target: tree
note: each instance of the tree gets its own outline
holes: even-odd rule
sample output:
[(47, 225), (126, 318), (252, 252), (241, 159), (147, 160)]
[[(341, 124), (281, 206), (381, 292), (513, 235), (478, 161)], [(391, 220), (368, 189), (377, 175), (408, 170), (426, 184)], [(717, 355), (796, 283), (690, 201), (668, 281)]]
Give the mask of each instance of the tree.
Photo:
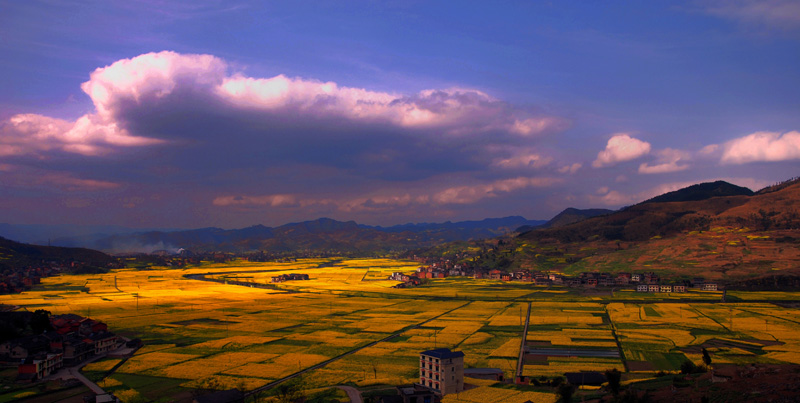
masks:
[(691, 361), (690, 360), (686, 360), (681, 364), (680, 369), (681, 373), (686, 374), (690, 374), (696, 372), (697, 368), (695, 364)]
[(711, 364), (712, 360), (710, 356), (710, 355), (706, 349), (707, 348), (702, 348), (702, 359), (705, 365), (708, 366)]
[(30, 321), (30, 327), (34, 334), (40, 334), (53, 329), (50, 323), (51, 312), (42, 309), (38, 309), (32, 314)]
[(567, 403), (571, 402), (574, 391), (574, 387), (568, 383), (562, 383), (557, 387), (557, 392), (560, 397), (562, 402)]
[(305, 396), (305, 381), (300, 377), (296, 377), (279, 385), (275, 388), (278, 401), (282, 403), (292, 403), (299, 399), (303, 399)]
[(615, 397), (619, 394), (621, 383), (621, 372), (615, 368), (605, 371), (605, 375), (607, 379), (608, 383), (608, 388)]

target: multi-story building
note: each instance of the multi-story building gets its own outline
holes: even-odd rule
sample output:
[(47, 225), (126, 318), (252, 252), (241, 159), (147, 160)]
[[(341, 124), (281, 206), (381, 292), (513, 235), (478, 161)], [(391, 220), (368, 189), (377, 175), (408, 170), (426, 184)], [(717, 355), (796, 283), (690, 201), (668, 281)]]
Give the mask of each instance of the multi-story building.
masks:
[(451, 351), (446, 348), (440, 348), (438, 349), (430, 350), (420, 353), (420, 384), (431, 389), (436, 393), (442, 395), (459, 392), (464, 390), (463, 374), (463, 361), (464, 353), (459, 351)]

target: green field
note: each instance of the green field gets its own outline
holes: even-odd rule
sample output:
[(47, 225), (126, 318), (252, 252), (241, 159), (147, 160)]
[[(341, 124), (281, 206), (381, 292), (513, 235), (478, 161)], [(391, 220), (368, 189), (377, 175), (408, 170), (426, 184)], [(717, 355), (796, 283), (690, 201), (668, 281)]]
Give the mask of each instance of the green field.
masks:
[[(191, 389), (211, 384), (253, 389), (398, 333), (398, 336), (359, 350), (311, 372), (305, 378), (310, 389), (346, 383), (364, 386), (413, 382), (418, 376), (418, 352), (442, 346), (464, 351), (466, 366), (502, 368), (508, 378), (514, 375), (527, 303), (532, 303), (528, 342), (530, 347), (567, 348), (571, 351), (592, 350), (619, 351), (619, 358), (598, 358), (581, 356), (551, 357), (525, 362), (524, 374), (534, 376), (556, 376), (568, 371), (617, 369), (635, 372), (676, 371), (686, 358), (700, 364), (700, 348), (707, 347), (715, 363), (732, 362), (800, 363), (800, 315), (798, 310), (764, 303), (710, 303), (719, 299), (719, 294), (682, 295), (697, 302), (678, 302), (673, 295), (662, 294), (660, 303), (652, 300), (658, 296), (623, 292), (586, 296), (572, 289), (537, 287), (530, 284), (456, 278), (429, 281), (425, 286), (409, 289), (391, 289), (396, 282), (384, 279), (393, 271), (411, 271), (418, 266), (413, 262), (378, 259), (343, 260), (330, 267), (317, 267), (328, 260), (317, 259), (286, 263), (262, 263), (236, 262), (181, 269), (119, 270), (103, 275), (67, 275), (45, 279), (36, 290), (17, 295), (0, 295), (0, 303), (31, 309), (45, 308), (53, 313), (77, 313), (107, 322), (111, 330), (125, 336), (142, 338), (146, 346), (103, 381), (104, 372), (118, 363), (101, 361), (86, 367), (85, 372), (99, 381), (100, 385), (132, 401), (143, 398), (156, 401), (166, 396), (185, 395)], [(220, 280), (267, 284), (272, 276), (291, 272), (308, 273), (311, 280), (286, 282), (269, 289), (187, 279), (186, 274), (225, 273), (208, 276)]]

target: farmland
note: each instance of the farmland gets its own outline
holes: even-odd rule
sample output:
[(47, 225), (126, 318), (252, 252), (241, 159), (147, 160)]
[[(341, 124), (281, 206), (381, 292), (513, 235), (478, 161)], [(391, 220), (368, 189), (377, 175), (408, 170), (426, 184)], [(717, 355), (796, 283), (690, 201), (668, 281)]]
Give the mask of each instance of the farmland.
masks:
[[(719, 293), (685, 294), (680, 301), (667, 294), (643, 296), (619, 291), (588, 297), (569, 289), (538, 287), (527, 284), (457, 278), (434, 280), (412, 289), (390, 288), (397, 282), (384, 279), (393, 271), (411, 271), (418, 266), (412, 262), (380, 259), (310, 259), (289, 263), (254, 263), (238, 261), (185, 268), (152, 267), (147, 270), (121, 269), (105, 274), (48, 277), (33, 291), (0, 297), (0, 303), (31, 309), (46, 309), (55, 314), (71, 312), (102, 320), (119, 335), (141, 338), (146, 345), (100, 384), (120, 395), (156, 400), (161, 396), (177, 396), (207, 384), (253, 389), (328, 360), (334, 360), (303, 377), (311, 390), (349, 382), (360, 386), (405, 384), (418, 378), (419, 351), (442, 346), (465, 351), (465, 366), (501, 368), (509, 378), (514, 375), (527, 304), (532, 301), (524, 374), (535, 377), (560, 375), (568, 371), (618, 369), (645, 376), (656, 371), (676, 371), (685, 359), (701, 363), (701, 348), (707, 348), (716, 363), (800, 363), (800, 310), (763, 303), (716, 303)], [(285, 282), (268, 289), (224, 283), (267, 284), (274, 275), (305, 272), (311, 280)], [(86, 366), (85, 373), (99, 381), (119, 360), (106, 360)], [(478, 402), (486, 391), (476, 390), (464, 397)], [(186, 275), (202, 275), (221, 282), (191, 280)]]

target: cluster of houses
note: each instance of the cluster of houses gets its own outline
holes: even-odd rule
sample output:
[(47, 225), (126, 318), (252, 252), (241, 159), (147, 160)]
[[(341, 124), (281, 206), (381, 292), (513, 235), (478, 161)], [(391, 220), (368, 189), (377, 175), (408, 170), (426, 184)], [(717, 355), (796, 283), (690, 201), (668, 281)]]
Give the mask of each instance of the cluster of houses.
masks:
[(645, 273), (629, 273), (585, 272), (577, 276), (566, 276), (556, 273), (547, 273), (525, 269), (512, 272), (508, 272), (497, 269), (474, 268), (460, 263), (454, 263), (448, 260), (444, 260), (425, 266), (420, 266), (413, 275), (396, 272), (389, 276), (390, 280), (401, 281), (394, 288), (404, 288), (416, 286), (421, 284), (421, 279), (439, 279), (454, 276), (471, 276), (476, 279), (488, 279), (502, 281), (513, 281), (528, 282), (538, 285), (554, 285), (591, 288), (600, 287), (631, 287), (639, 292), (656, 292), (679, 293), (686, 292), (689, 288), (706, 291), (717, 291), (721, 287), (716, 283), (706, 281), (702, 278), (695, 278), (690, 281), (668, 284), (662, 284), (661, 279), (657, 274), (651, 272)]
[(95, 356), (103, 354), (118, 348), (121, 341), (115, 334), (109, 331), (105, 323), (76, 315), (72, 314), (52, 316), (50, 322), (53, 329), (40, 334), (7, 341), (0, 345), (0, 361), (7, 364), (18, 365), (18, 381), (27, 381), (31, 382), (42, 379), (64, 366), (74, 366)]
[(286, 281), (299, 280), (309, 280), (309, 275), (301, 273), (290, 273), (284, 274), (278, 276), (274, 276), (270, 279), (272, 283), (281, 283)]
[(53, 275), (58, 271), (54, 268), (46, 267), (30, 267), (6, 274), (0, 274), (0, 294), (19, 293), (29, 290), (35, 285), (40, 283), (41, 278)]

